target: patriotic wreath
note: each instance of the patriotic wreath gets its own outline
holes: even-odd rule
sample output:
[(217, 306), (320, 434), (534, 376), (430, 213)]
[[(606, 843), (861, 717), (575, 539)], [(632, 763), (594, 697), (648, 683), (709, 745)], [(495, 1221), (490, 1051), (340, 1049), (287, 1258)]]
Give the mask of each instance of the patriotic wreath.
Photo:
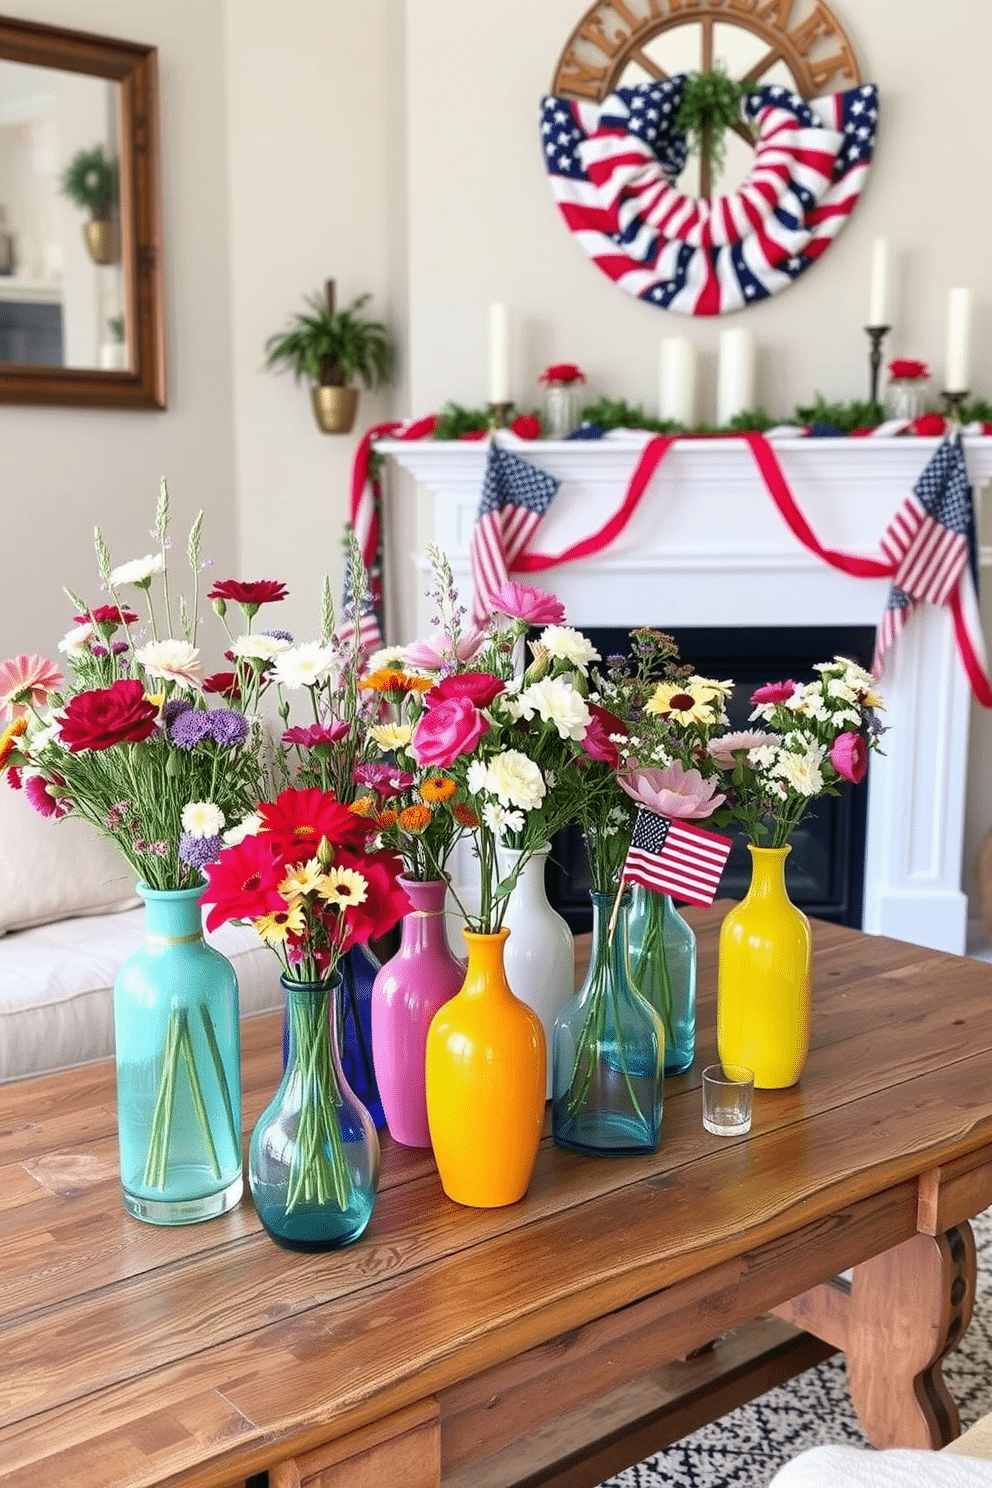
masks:
[(680, 74), (664, 81), (618, 89), (600, 105), (553, 95), (542, 99), (542, 143), (552, 191), (567, 226), (596, 265), (624, 290), (659, 307), (687, 315), (725, 315), (780, 291), (801, 274), (824, 252), (849, 216), (863, 188), (873, 153), (878, 110), (877, 89), (871, 83), (807, 102), (783, 86), (759, 86), (746, 96), (741, 111), (755, 133), (755, 161), (748, 177), (735, 192), (699, 199), (680, 192), (675, 184), (686, 160), (687, 141), (675, 122), (687, 76)]

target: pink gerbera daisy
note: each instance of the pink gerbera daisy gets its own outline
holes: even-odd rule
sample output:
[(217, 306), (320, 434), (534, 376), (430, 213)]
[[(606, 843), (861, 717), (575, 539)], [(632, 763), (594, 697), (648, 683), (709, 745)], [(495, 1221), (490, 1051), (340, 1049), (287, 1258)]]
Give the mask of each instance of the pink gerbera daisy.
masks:
[(24, 715), (29, 704), (38, 707), (44, 705), (50, 692), (62, 686), (64, 678), (53, 663), (36, 654), (21, 654), (0, 663), (0, 719), (13, 719)]
[(66, 799), (57, 795), (57, 784), (47, 781), (37, 774), (25, 778), (22, 791), (36, 811), (44, 817), (58, 819), (68, 814), (71, 810), (71, 803)]

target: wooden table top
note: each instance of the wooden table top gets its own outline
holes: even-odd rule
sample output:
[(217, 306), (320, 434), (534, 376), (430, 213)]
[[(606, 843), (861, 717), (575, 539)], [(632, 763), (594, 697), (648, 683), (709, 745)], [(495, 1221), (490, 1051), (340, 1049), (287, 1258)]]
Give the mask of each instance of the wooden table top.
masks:
[[(628, 1304), (728, 1266), (742, 1277), (757, 1255), (768, 1261), (785, 1237), (828, 1232), (832, 1217), (884, 1192), (899, 1198), (898, 1225), (913, 1234), (918, 1175), (988, 1147), (992, 1130), (992, 966), (816, 923), (812, 1047), (804, 1079), (792, 1091), (756, 1093), (753, 1132), (740, 1140), (710, 1136), (701, 1125), (699, 1070), (715, 1056), (716, 944), (723, 906), (689, 913), (699, 937), (697, 1057), (692, 1072), (667, 1082), (661, 1147), (650, 1157), (593, 1160), (555, 1149), (546, 1130), (530, 1192), (519, 1205), (485, 1212), (461, 1208), (444, 1198), (430, 1153), (401, 1148), (383, 1132), (382, 1180), (370, 1228), (358, 1243), (340, 1252), (311, 1255), (283, 1252), (261, 1231), (248, 1195), (232, 1213), (195, 1227), (151, 1228), (125, 1215), (119, 1198), (113, 1062), (0, 1087), (0, 1484), (64, 1483), (83, 1488), (173, 1483), (222, 1484), (421, 1400)], [(243, 1038), (244, 1123), (247, 1134), (277, 1085), (281, 1053), (278, 1017), (246, 1022)]]

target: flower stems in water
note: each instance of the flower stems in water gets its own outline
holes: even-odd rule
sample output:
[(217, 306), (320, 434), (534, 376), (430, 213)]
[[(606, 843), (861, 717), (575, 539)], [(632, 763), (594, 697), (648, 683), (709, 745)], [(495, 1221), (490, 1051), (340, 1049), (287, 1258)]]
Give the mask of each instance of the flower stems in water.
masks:
[(644, 929), (638, 954), (631, 957), (633, 987), (653, 1007), (663, 1021), (667, 1046), (671, 1047), (675, 1041), (672, 979), (668, 961), (665, 931), (667, 905), (665, 895), (644, 889)]
[[(162, 1066), (152, 1121), (143, 1179), (146, 1188), (165, 1190), (172, 1139), (180, 1061), (185, 1065), (192, 1106), (203, 1141), (205, 1155), (214, 1177), (219, 1180), (222, 1172), (197, 1066), (195, 1050), (189, 1028), (187, 1009), (182, 1008), (171, 1011), (166, 1032)], [(201, 1019), (226, 1114), (233, 1151), (240, 1149), (240, 1134), (237, 1129), (231, 1097), (215, 1032), (207, 1008), (201, 1008)]]
[(336, 1204), (343, 1211), (347, 1209), (352, 1189), (351, 1179), (344, 1157), (342, 1138), (337, 1116), (336, 1089), (332, 1063), (327, 1003), (324, 995), (309, 997), (298, 994), (290, 997), (289, 1006), (300, 1090), (299, 1121), (288, 1181), (286, 1211), (289, 1215), (303, 1202), (326, 1204), (332, 1192)]

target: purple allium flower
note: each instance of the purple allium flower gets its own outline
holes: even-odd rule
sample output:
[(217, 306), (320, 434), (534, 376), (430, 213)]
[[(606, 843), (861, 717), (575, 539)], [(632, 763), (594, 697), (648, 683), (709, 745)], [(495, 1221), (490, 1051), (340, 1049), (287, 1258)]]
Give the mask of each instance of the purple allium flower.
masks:
[(168, 855), (169, 851), (169, 845), (166, 841), (158, 840), (150, 844), (149, 852), (156, 857), (164, 857)]
[(204, 715), (208, 722), (209, 736), (220, 745), (230, 747), (240, 742), (248, 736), (249, 726), (244, 715), (236, 710), (226, 709), (214, 709)]
[(281, 629), (268, 629), (260, 633), (271, 638), (292, 643), (294, 638), (291, 632)]
[(165, 725), (169, 727), (182, 714), (192, 709), (192, 703), (187, 698), (170, 698), (163, 706), (162, 714)]
[(215, 859), (224, 845), (221, 836), (197, 837), (185, 830), (181, 835), (178, 847), (178, 855), (181, 861), (193, 868), (201, 868)]
[(210, 734), (209, 714), (203, 710), (189, 709), (179, 714), (169, 728), (169, 738), (178, 747), (184, 749), (192, 749)]

